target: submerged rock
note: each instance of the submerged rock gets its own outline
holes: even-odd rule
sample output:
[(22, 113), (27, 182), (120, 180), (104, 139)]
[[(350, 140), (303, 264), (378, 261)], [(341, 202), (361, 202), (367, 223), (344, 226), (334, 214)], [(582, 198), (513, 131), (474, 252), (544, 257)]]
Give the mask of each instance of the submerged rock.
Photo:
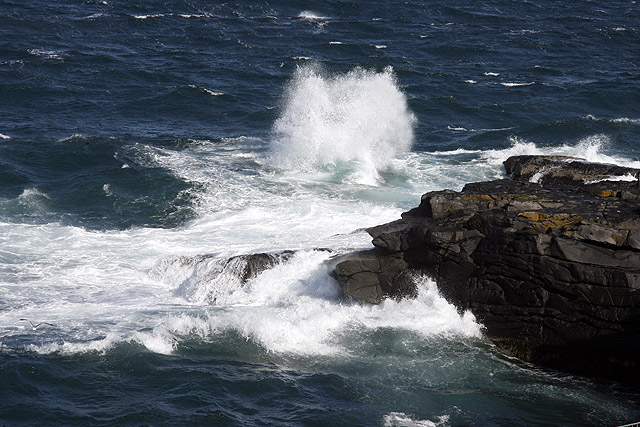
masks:
[[(407, 277), (414, 271), (426, 273), (435, 278), (442, 294), (463, 311), (469, 308), (486, 329), (486, 334), (504, 351), (524, 360), (585, 375), (598, 376), (640, 384), (640, 204), (640, 189), (637, 181), (608, 181), (613, 176), (638, 177), (638, 170), (610, 165), (586, 163), (573, 158), (542, 156), (521, 156), (508, 159), (504, 165), (513, 178), (465, 185), (461, 192), (448, 190), (426, 193), (417, 208), (405, 213), (397, 221), (368, 229), (376, 249), (352, 254), (337, 264), (334, 274), (346, 294), (364, 302), (379, 303), (385, 297), (413, 297), (416, 289), (407, 284)], [(537, 183), (529, 181), (538, 173)]]
[(166, 258), (153, 268), (149, 275), (177, 286), (176, 293), (194, 302), (215, 304), (239, 289), (263, 272), (285, 262), (289, 261), (295, 253), (294, 251), (287, 250), (279, 252), (246, 254), (226, 258), (213, 254), (206, 254), (191, 256), (176, 256)]

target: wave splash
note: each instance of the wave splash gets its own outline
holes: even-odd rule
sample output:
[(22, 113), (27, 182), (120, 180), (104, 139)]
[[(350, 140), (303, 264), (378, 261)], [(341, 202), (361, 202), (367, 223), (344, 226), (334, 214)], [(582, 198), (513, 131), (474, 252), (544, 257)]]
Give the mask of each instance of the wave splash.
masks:
[(285, 92), (283, 112), (272, 127), (274, 136), (269, 157), (270, 162), (280, 168), (308, 171), (347, 170), (345, 181), (377, 186), (381, 180), (379, 172), (389, 166), (392, 160), (410, 149), (413, 141), (413, 131), (416, 120), (407, 105), (406, 96), (402, 93), (390, 66), (380, 73), (357, 68), (343, 75), (329, 75), (316, 66), (300, 66), (296, 71)]
[[(38, 344), (37, 339), (25, 349), (44, 354), (54, 353), (71, 354), (90, 352), (104, 352), (126, 343), (141, 345), (151, 352), (167, 354), (183, 351), (189, 342), (212, 343), (224, 341), (229, 331), (269, 353), (294, 356), (347, 356), (367, 353), (371, 347), (367, 337), (370, 332), (383, 329), (393, 329), (399, 334), (414, 334), (423, 339), (438, 337), (457, 339), (477, 338), (481, 336), (481, 326), (470, 312), (460, 313), (440, 295), (434, 282), (426, 277), (415, 277), (419, 293), (416, 299), (388, 300), (377, 306), (364, 305), (341, 298), (337, 285), (327, 274), (324, 262), (332, 255), (324, 251), (303, 251), (263, 272), (243, 285), (231, 290), (222, 275), (186, 274), (190, 267), (183, 263), (171, 262), (156, 266), (155, 276), (174, 285), (178, 294), (182, 293), (181, 285), (187, 275), (191, 286), (202, 290), (192, 289), (190, 309), (164, 312), (160, 318), (137, 314), (129, 318), (126, 325), (111, 329), (100, 337), (79, 337), (77, 330), (66, 331), (66, 340)], [(201, 305), (201, 296), (220, 284), (225, 288), (217, 297), (216, 306)], [(190, 268), (204, 274), (207, 267), (212, 273), (218, 267), (197, 262)], [(62, 328), (63, 322), (57, 322)]]

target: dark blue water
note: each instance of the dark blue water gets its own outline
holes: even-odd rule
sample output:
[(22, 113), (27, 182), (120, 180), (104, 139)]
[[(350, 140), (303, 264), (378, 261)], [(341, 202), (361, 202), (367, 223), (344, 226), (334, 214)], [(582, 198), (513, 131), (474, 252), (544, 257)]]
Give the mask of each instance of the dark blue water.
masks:
[[(367, 235), (353, 230), (398, 218), (400, 212), (418, 204), (420, 193), (502, 176), (501, 161), (518, 153), (557, 153), (640, 166), (640, 5), (634, 1), (570, 2), (493, 0), (480, 2), (325, 2), (320, 5), (286, 1), (216, 3), (203, 1), (0, 1), (0, 420), (7, 425), (615, 425), (640, 420), (640, 398), (636, 389), (543, 370), (503, 357), (482, 337), (481, 326), (442, 301), (428, 279), (418, 301), (367, 308), (343, 299), (323, 264), (328, 256), (313, 249), (329, 248), (338, 253), (369, 246)], [(218, 261), (237, 253), (297, 249), (302, 254), (244, 286), (219, 273)], [(22, 318), (51, 323), (34, 330)]]

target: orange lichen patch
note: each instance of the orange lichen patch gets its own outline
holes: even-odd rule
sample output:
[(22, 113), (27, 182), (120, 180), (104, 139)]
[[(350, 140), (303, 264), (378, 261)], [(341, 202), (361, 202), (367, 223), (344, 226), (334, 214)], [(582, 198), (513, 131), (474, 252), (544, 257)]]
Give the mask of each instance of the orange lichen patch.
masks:
[(600, 197), (618, 197), (620, 191), (616, 190), (604, 190), (600, 193)]
[(531, 225), (539, 229), (560, 228), (567, 227), (578, 224), (584, 219), (576, 215), (560, 214), (554, 214), (550, 215), (542, 213), (532, 212), (520, 212), (518, 216), (534, 223)]

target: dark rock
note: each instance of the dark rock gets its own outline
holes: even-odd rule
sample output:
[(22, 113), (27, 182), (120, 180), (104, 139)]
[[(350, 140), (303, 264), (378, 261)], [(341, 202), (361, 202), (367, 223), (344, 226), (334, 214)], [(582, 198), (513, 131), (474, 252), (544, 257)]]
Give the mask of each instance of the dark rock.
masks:
[(378, 305), (384, 299), (389, 297), (393, 298), (412, 297), (416, 296), (416, 285), (412, 279), (406, 262), (400, 258), (382, 255), (378, 250), (372, 250), (358, 252), (341, 257), (334, 261), (336, 265), (331, 274), (339, 282), (344, 293), (349, 296), (359, 301)]
[[(365, 302), (378, 303), (385, 297), (412, 297), (416, 291), (409, 283), (413, 272), (425, 272), (435, 278), (442, 294), (462, 310), (470, 309), (486, 329), (486, 333), (502, 349), (525, 360), (578, 373), (640, 383), (640, 188), (637, 181), (606, 181), (607, 177), (631, 174), (637, 178), (639, 170), (610, 165), (592, 164), (572, 158), (544, 156), (517, 156), (507, 160), (504, 167), (513, 178), (465, 185), (461, 193), (447, 190), (425, 193), (419, 206), (406, 213), (397, 221), (368, 229), (376, 249), (350, 255), (336, 263), (334, 275), (347, 295)], [(536, 176), (539, 183), (529, 181)]]
[(545, 184), (553, 183), (562, 184), (585, 183), (602, 180), (612, 177), (631, 175), (637, 179), (640, 170), (616, 165), (595, 163), (589, 163), (584, 159), (565, 156), (543, 156), (525, 155), (511, 157), (504, 162), (505, 169), (508, 175), (517, 180), (531, 180)]
[(294, 251), (286, 250), (281, 252), (271, 253), (261, 253), (233, 256), (226, 261), (226, 266), (235, 266), (235, 271), (242, 284), (244, 284), (255, 277), (262, 272), (290, 259), (294, 255)]

